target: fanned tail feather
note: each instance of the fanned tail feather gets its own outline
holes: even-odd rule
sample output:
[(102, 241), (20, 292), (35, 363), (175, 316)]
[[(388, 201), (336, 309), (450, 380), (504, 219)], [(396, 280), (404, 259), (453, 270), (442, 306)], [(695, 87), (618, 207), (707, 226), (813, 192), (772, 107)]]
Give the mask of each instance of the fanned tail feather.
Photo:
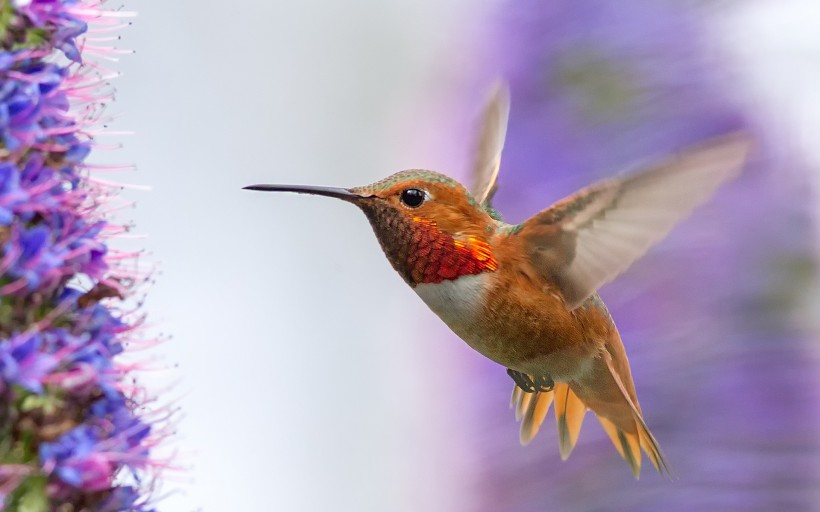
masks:
[(598, 416), (599, 420), (618, 452), (630, 467), (634, 476), (638, 478), (640, 473), (642, 460), (641, 451), (641, 445), (638, 433), (628, 433), (618, 428), (613, 422), (602, 416)]
[(552, 391), (544, 392), (526, 393), (517, 386), (515, 386), (513, 392), (510, 405), (515, 408), (516, 420), (521, 421), (520, 436), (520, 441), (522, 445), (528, 444), (535, 436), (539, 430), (546, 416), (553, 401), (554, 394)]
[(587, 407), (570, 388), (567, 383), (555, 383), (554, 389), (555, 399), (555, 413), (558, 430), (559, 448), (562, 460), (566, 460), (574, 448), (586, 413)]
[[(528, 393), (515, 385), (509, 405), (515, 410), (516, 421), (521, 421), (520, 440), (522, 445), (528, 444), (538, 432), (553, 402), (558, 430), (559, 448), (562, 460), (566, 460), (576, 444), (587, 408), (586, 404), (578, 397), (566, 383), (558, 382), (554, 387), (553, 391)], [(646, 425), (639, 411), (627, 394), (620, 379), (613, 373), (616, 381), (631, 410), (635, 423), (635, 429), (630, 432), (618, 427), (615, 423), (603, 416), (597, 417), (621, 457), (626, 461), (635, 477), (639, 478), (642, 462), (642, 448), (656, 470), (662, 474), (670, 475), (670, 469), (665, 460), (658, 444)]]
[[(640, 411), (627, 392), (622, 380), (612, 364), (611, 358), (604, 358), (608, 369), (623, 397), (626, 401), (630, 408), (635, 422), (636, 432), (628, 435), (627, 437), (636, 437), (640, 446), (644, 451), (658, 472), (667, 476), (671, 476), (671, 471), (663, 456), (659, 445), (645, 423)], [(630, 464), (637, 479), (640, 469), (640, 451), (637, 460), (637, 469)], [(618, 447), (618, 443), (613, 439), (613, 443)], [(630, 462), (625, 456), (628, 463)]]
[(567, 458), (575, 446), (587, 408), (565, 383), (556, 383), (553, 391), (528, 393), (515, 386), (511, 399), (510, 405), (515, 411), (516, 420), (521, 421), (520, 440), (522, 445), (526, 445), (535, 437), (547, 414), (550, 406), (554, 401), (559, 440), (559, 448), (563, 461)]
[(635, 417), (638, 425), (638, 432), (640, 439), (640, 444), (655, 468), (658, 472), (672, 478), (672, 473), (671, 469), (665, 460), (658, 443), (645, 424), (642, 417), (639, 415)]
[(602, 416), (597, 416), (618, 452), (630, 467), (635, 478), (639, 478), (642, 462), (641, 448), (643, 450), (657, 471), (662, 474), (670, 475), (671, 471), (664, 459), (657, 442), (645, 424), (641, 416), (634, 413), (636, 432), (627, 432), (617, 427), (613, 422)]

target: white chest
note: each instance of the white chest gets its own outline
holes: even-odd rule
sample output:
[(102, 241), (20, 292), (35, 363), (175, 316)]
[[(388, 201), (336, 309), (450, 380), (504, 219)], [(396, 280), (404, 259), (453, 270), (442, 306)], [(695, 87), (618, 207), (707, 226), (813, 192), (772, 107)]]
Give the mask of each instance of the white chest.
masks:
[(462, 326), (470, 325), (483, 310), (485, 293), (489, 282), (489, 277), (487, 273), (463, 276), (453, 280), (446, 280), (440, 283), (419, 284), (414, 289), (423, 301), (447, 324), (455, 330)]

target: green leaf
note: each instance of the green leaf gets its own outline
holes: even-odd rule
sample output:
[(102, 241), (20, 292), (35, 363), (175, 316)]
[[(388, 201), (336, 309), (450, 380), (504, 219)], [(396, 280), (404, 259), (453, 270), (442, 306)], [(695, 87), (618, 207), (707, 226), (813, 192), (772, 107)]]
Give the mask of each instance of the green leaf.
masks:
[(43, 46), (48, 42), (49, 34), (46, 30), (38, 28), (32, 28), (26, 31), (25, 42), (19, 45), (24, 48), (34, 48)]
[[(20, 412), (30, 412), (36, 409), (42, 409), (43, 413), (48, 414), (52, 414), (59, 410), (62, 404), (62, 400), (58, 397), (48, 393), (47, 389), (45, 394), (39, 395), (29, 393), (24, 396), (20, 403), (19, 408)], [(26, 393), (25, 389), (20, 392)]]
[(7, 511), (28, 512), (47, 512), (49, 509), (50, 501), (46, 493), (46, 488), (47, 480), (45, 476), (40, 475), (27, 478), (13, 493), (6, 509)]
[(8, 26), (11, 20), (14, 13), (11, 3), (4, 0), (0, 1), (0, 43), (6, 38), (8, 30)]

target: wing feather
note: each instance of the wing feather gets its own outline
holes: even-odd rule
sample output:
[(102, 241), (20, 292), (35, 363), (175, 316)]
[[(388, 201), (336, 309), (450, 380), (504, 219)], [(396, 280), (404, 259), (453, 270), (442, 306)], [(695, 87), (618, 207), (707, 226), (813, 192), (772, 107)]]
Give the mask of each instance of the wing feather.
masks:
[(475, 199), (480, 205), (490, 201), (495, 191), (501, 157), (506, 135), (510, 106), (509, 91), (505, 83), (498, 83), (492, 90), (481, 117), (480, 126), (476, 143), (473, 167), (473, 184), (471, 190)]
[(570, 309), (577, 307), (601, 286), (615, 278), (669, 232), (673, 226), (710, 197), (719, 186), (739, 174), (752, 144), (747, 136), (737, 133), (715, 139), (641, 172), (615, 179), (600, 181), (559, 202), (526, 221), (521, 232), (529, 246), (533, 263), (557, 283)]

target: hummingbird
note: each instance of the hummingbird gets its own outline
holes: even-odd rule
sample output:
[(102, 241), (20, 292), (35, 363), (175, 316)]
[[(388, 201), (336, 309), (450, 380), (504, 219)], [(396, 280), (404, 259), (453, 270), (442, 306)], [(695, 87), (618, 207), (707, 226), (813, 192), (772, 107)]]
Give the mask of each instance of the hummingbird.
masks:
[(750, 138), (744, 133), (730, 133), (689, 148), (638, 171), (599, 181), (565, 198), (519, 224), (506, 224), (490, 203), (496, 191), (510, 108), (509, 90), (502, 83), (493, 89), (482, 111), (476, 137), (470, 189), (442, 173), (420, 169), (405, 170), (369, 185), (349, 188), (284, 185), (251, 185), (244, 189), (309, 194), (337, 198), (357, 206), (367, 217), (382, 249), (393, 268), (439, 318), (473, 349), (504, 367), (514, 383), (510, 405), (520, 426), (519, 441), (526, 446), (538, 432), (553, 403), (561, 458), (566, 461), (575, 446), (587, 410), (593, 411), (617, 450), (637, 479), (641, 473), (642, 449), (658, 473), (671, 472), (658, 443), (646, 424), (638, 401), (625, 349), (615, 323), (596, 290), (622, 273), (696, 207), (705, 202), (719, 186), (739, 174), (750, 150)]

